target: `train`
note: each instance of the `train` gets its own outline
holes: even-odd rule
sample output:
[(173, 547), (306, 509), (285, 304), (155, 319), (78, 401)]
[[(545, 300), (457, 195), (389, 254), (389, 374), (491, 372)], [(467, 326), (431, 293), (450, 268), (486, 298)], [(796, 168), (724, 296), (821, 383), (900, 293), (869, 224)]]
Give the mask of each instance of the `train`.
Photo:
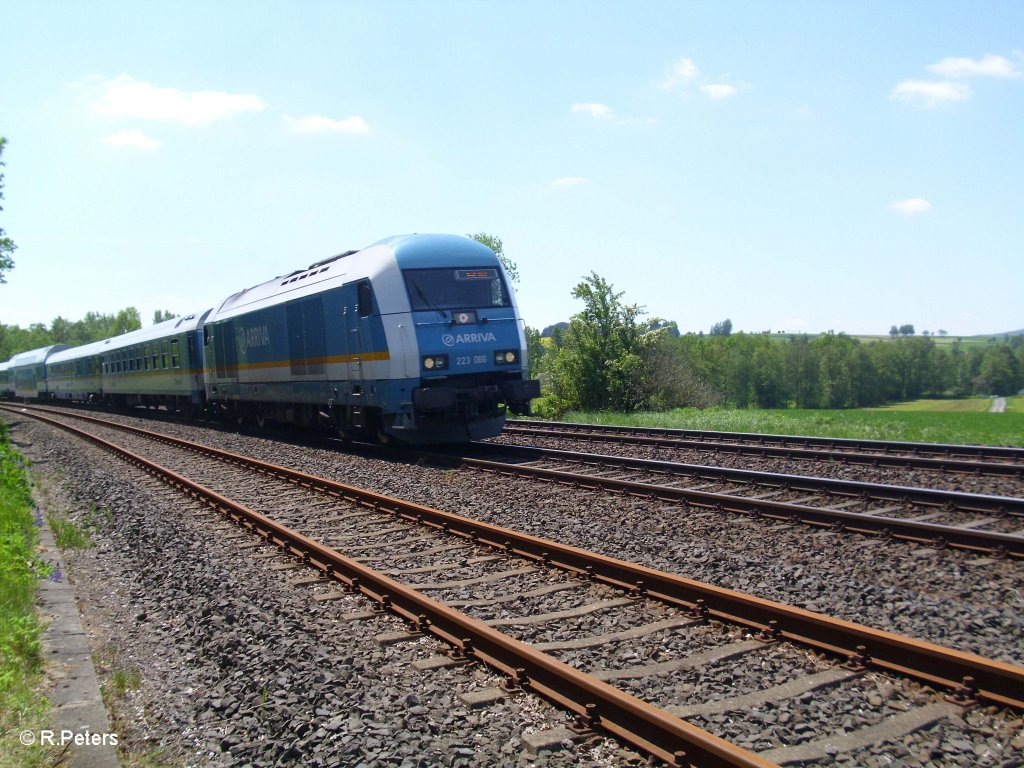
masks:
[(360, 250), (344, 252), (230, 295), (215, 306), (119, 336), (72, 348), (60, 344), (22, 353), (0, 364), (0, 395), (13, 399), (88, 402), (117, 407), (146, 406), (265, 427), (269, 423), (330, 429), (344, 438), (415, 444), (459, 443), (500, 435), (507, 413), (530, 414), (530, 401), (540, 395), (539, 381), (529, 378), (524, 324), (506, 273), (492, 249), (463, 236), (411, 234), (386, 238)]

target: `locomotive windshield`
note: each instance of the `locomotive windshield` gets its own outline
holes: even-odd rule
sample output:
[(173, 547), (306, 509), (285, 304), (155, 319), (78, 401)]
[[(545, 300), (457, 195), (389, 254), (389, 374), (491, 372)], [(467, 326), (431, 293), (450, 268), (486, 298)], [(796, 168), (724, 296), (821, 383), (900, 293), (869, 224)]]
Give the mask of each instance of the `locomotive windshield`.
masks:
[(457, 269), (443, 268), (407, 270), (403, 273), (413, 311), (503, 307), (511, 307), (511, 300), (501, 275), (496, 268)]

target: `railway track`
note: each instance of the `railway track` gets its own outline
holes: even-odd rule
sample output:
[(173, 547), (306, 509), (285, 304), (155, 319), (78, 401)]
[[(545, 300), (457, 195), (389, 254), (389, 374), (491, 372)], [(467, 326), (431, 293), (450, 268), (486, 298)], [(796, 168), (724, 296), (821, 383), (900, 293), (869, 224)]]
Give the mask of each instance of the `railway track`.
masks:
[(830, 528), (837, 531), (886, 536), (919, 543), (956, 547), (993, 556), (1024, 557), (1024, 498), (974, 494), (696, 465), (505, 444), (474, 443), (471, 453), (427, 454), (434, 461), (457, 461), (460, 465), (482, 471), (590, 489), (631, 495), (743, 515)]
[(536, 421), (508, 421), (503, 434), (512, 437), (537, 437), (620, 443), (752, 457), (807, 460), (876, 467), (887, 467), (1010, 478), (1024, 478), (1024, 448), (874, 441), (705, 431), (623, 427)]
[[(763, 765), (816, 759), (840, 748), (852, 753), (879, 740), (898, 738), (958, 714), (971, 699), (1021, 708), (1024, 669), (775, 604), (452, 515), (158, 435), (131, 430), (145, 450), (159, 439), (162, 461), (201, 476), (210, 491), (172, 471), (170, 481), (194, 496), (201, 495), (241, 526), (345, 590), (361, 593), (407, 621), (411, 638), (427, 632), (453, 646), (457, 658), (483, 661), (504, 674), (510, 687), (528, 687), (576, 713), (579, 727), (605, 730), (672, 764)], [(893, 718), (892, 696), (872, 724), (826, 743), (812, 732), (794, 733), (793, 744), (757, 744), (758, 721), (724, 729), (726, 737), (753, 743), (759, 756), (696, 730), (679, 716), (714, 727), (721, 714), (761, 708), (812, 695), (870, 704), (873, 690), (883, 682), (904, 711)], [(726, 681), (719, 690), (688, 702), (677, 677), (698, 672), (713, 679), (715, 666)], [(904, 677), (946, 688), (955, 701), (945, 702), (904, 682)], [(275, 520), (226, 498), (227, 489), (245, 488), (242, 501), (273, 510)], [(825, 662), (823, 657), (847, 659), (847, 670)], [(629, 690), (656, 700), (653, 704), (635, 700)], [(196, 452), (219, 461), (196, 464)], [(780, 682), (765, 686), (765, 668)], [(495, 628), (505, 627), (518, 637), (510, 640)]]

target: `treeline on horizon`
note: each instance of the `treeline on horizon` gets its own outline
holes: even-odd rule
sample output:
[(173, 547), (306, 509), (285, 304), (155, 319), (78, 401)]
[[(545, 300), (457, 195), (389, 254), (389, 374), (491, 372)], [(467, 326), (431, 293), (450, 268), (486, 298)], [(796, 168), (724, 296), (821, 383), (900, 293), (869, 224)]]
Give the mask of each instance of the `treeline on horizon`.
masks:
[(542, 380), (542, 398), (533, 404), (537, 414), (550, 418), (572, 410), (626, 412), (691, 407), (847, 409), (925, 398), (1012, 395), (1024, 389), (1024, 335), (967, 344), (957, 341), (938, 344), (934, 336), (899, 336), (867, 342), (836, 332), (817, 336), (732, 333), (729, 321), (716, 324), (709, 335), (679, 335), (673, 324), (657, 320), (643, 321), (641, 307), (626, 304), (604, 279), (593, 273), (571, 292), (586, 305), (568, 324), (553, 326), (547, 339), (534, 329), (527, 328), (531, 373)]
[(0, 362), (6, 361), (16, 354), (57, 344), (64, 344), (74, 347), (113, 337), (141, 328), (140, 312), (132, 306), (112, 314), (89, 312), (82, 320), (71, 321), (59, 316), (48, 326), (37, 322), (24, 329), (16, 325), (0, 325)]
[[(527, 327), (531, 375), (542, 380), (542, 398), (534, 403), (536, 413), (550, 418), (572, 410), (625, 412), (720, 405), (741, 408), (857, 408), (928, 397), (958, 397), (1014, 394), (1024, 389), (1024, 334), (967, 345), (957, 341), (938, 344), (933, 336), (903, 336), (867, 342), (840, 333), (779, 337), (763, 334), (733, 333), (723, 322), (713, 326), (719, 333), (679, 335), (673, 324), (645, 319), (638, 305), (625, 305), (609, 283), (593, 273), (574, 289), (572, 295), (583, 300), (586, 308), (542, 340), (540, 330)], [(78, 322), (57, 317), (49, 327), (40, 323), (24, 328), (0, 324), (0, 362), (18, 353), (55, 344), (79, 346), (142, 328), (138, 309), (128, 307), (114, 314), (90, 312)], [(174, 317), (170, 312), (157, 311), (154, 323)]]

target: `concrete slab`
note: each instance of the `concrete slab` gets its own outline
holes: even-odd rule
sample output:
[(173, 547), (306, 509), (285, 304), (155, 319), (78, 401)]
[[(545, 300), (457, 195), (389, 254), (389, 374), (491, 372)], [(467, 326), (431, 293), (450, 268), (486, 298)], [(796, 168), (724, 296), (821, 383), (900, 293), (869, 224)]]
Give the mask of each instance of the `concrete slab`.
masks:
[(482, 708), (494, 704), (503, 700), (508, 696), (507, 692), (497, 687), (489, 687), (470, 692), (457, 694), (458, 700), (466, 707), (470, 709)]
[[(101, 696), (99, 682), (78, 610), (73, 589), (64, 577), (48, 579), (39, 585), (38, 596), (42, 613), (52, 617), (43, 633), (42, 640), (47, 671), (55, 681), (55, 688), (46, 694), (52, 706), (52, 727), (41, 731), (34, 736), (41, 741), (68, 745), (68, 758), (65, 764), (75, 768), (115, 768), (120, 765), (116, 749), (119, 735), (112, 731)], [(41, 558), (55, 565), (56, 575), (60, 573), (63, 557), (46, 522), (40, 529)]]
[(573, 743), (587, 738), (590, 734), (580, 734), (563, 727), (559, 727), (541, 731), (529, 733), (522, 736), (523, 743), (529, 755), (536, 756), (542, 751), (549, 751), (563, 749), (566, 742)]

